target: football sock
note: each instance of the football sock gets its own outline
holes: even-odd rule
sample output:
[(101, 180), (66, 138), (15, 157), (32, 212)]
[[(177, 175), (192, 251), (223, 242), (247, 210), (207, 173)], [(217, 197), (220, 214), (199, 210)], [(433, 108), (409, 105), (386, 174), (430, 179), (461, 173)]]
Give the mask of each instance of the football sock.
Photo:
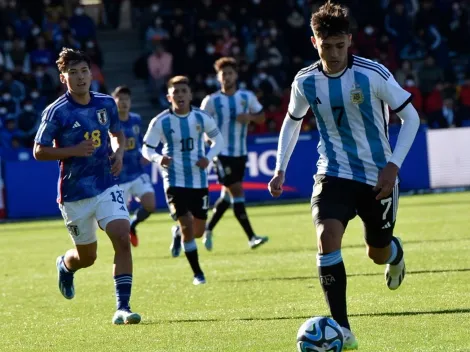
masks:
[(245, 207), (245, 200), (242, 196), (238, 198), (233, 198), (233, 207), (234, 213), (238, 221), (244, 230), (249, 240), (251, 240), (255, 235), (248, 218)]
[(196, 241), (194, 239), (188, 242), (183, 242), (183, 249), (185, 253), (187, 259), (192, 269), (195, 276), (198, 275), (202, 275), (203, 273), (200, 267), (198, 259), (198, 254)]
[(139, 223), (144, 221), (146, 219), (151, 215), (151, 213), (147, 211), (141, 206), (134, 214), (131, 221), (131, 230), (133, 231)]
[(317, 264), (320, 282), (325, 295), (326, 301), (329, 306), (333, 318), (341, 326), (350, 329), (347, 315), (346, 294), (347, 281), (345, 268), (340, 249), (331, 253), (323, 254), (317, 254)]
[(74, 274), (75, 272), (75, 270), (72, 270), (68, 268), (67, 267), (65, 264), (64, 258), (63, 256), (59, 266), (60, 267), (60, 271), (67, 274)]
[(116, 293), (116, 300), (117, 310), (130, 310), (129, 302), (131, 294), (132, 282), (132, 274), (122, 274), (114, 276), (115, 289)]
[(396, 237), (392, 237), (391, 248), (391, 254), (389, 258), (386, 262), (386, 264), (396, 265), (402, 260), (403, 256), (403, 250), (400, 244), (400, 243)]
[(220, 198), (216, 201), (214, 208), (213, 214), (209, 222), (206, 227), (206, 229), (212, 231), (215, 227), (219, 220), (221, 219), (225, 212), (230, 206), (230, 195), (226, 193), (223, 193)]

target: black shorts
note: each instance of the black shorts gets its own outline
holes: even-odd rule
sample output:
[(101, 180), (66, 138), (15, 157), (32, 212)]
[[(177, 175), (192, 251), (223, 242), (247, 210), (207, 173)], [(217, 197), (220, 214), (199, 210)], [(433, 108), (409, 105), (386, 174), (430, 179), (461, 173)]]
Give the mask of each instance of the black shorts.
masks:
[(228, 187), (237, 182), (242, 182), (244, 177), (246, 166), (247, 156), (233, 157), (219, 155), (214, 163), (218, 177), (218, 182), (224, 186)]
[(207, 214), (209, 207), (208, 189), (206, 188), (199, 189), (176, 187), (169, 187), (166, 191), (166, 197), (171, 216), (175, 221), (180, 217), (185, 215), (189, 212), (196, 218), (203, 220), (207, 220)]
[(333, 219), (340, 220), (346, 229), (349, 221), (357, 215), (361, 218), (364, 224), (365, 232), (365, 239), (367, 244), (376, 248), (383, 248), (388, 246), (392, 239), (398, 205), (399, 190), (397, 184), (394, 188), (392, 194), (388, 197), (377, 201), (375, 198), (379, 192), (374, 191), (372, 186), (364, 183), (332, 176), (322, 175), (316, 175), (314, 187), (311, 201), (312, 209), (312, 215), (316, 225), (320, 220)]

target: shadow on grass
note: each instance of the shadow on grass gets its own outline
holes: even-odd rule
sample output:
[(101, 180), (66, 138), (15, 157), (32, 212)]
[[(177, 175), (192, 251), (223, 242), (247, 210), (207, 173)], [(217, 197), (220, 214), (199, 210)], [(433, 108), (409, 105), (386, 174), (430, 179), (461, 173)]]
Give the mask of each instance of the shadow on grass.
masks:
[[(310, 315), (293, 315), (291, 316), (265, 317), (253, 317), (226, 319), (180, 319), (158, 320), (144, 320), (140, 323), (146, 325), (176, 323), (195, 323), (218, 322), (227, 322), (250, 321), (267, 321), (286, 320), (307, 319), (311, 317)], [(388, 317), (403, 316), (432, 315), (462, 314), (470, 313), (470, 308), (457, 308), (455, 309), (436, 310), (424, 311), (414, 311), (392, 312), (370, 313), (358, 313), (348, 315), (351, 317), (377, 317), (384, 316)]]

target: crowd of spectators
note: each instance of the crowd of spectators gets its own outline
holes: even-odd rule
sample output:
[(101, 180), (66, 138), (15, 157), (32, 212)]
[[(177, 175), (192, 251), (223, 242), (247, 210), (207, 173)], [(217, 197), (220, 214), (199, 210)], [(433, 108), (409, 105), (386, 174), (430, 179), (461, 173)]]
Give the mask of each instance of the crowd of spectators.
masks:
[(68, 6), (71, 2), (52, 0), (24, 1), (6, 0), (0, 1), (0, 128), (0, 148), (10, 148), (31, 147), (35, 133), (40, 122), (40, 115), (44, 108), (65, 91), (65, 87), (60, 83), (55, 61), (61, 48), (65, 46), (82, 49), (88, 53), (92, 59), (92, 68), (94, 79), (92, 86), (93, 90), (101, 91), (105, 90), (104, 81), (101, 69), (103, 64), (102, 55), (96, 40), (96, 27), (94, 22), (85, 12), (83, 6)]
[[(250, 126), (251, 133), (276, 132), (280, 129), (287, 107), (292, 79), (298, 70), (319, 59), (310, 42), (309, 16), (314, 9), (325, 1), (293, 0), (274, 1), (270, 0), (200, 0), (190, 1), (165, 0), (151, 2), (134, 1), (134, 11), (140, 30), (143, 52), (142, 56), (135, 64), (135, 74), (147, 82), (152, 100), (158, 110), (167, 107), (165, 96), (165, 81), (173, 74), (186, 74), (192, 78), (195, 104), (199, 103), (205, 95), (219, 89), (212, 65), (217, 58), (228, 55), (237, 58), (240, 68), (240, 86), (254, 90), (265, 108), (267, 118), (265, 126)], [(427, 123), (431, 128), (441, 128), (468, 125), (470, 118), (470, 47), (468, 43), (470, 39), (470, 2), (465, 0), (337, 0), (349, 7), (353, 20), (353, 43), (351, 53), (363, 56), (384, 64), (395, 75), (398, 82), (406, 89), (414, 94), (413, 104), (419, 112), (423, 123)], [(307, 131), (317, 128), (311, 114), (304, 121), (303, 129)], [(390, 123), (395, 124), (400, 121), (392, 114)]]
[[(279, 132), (288, 105), (291, 82), (298, 70), (319, 59), (310, 42), (309, 20), (311, 13), (324, 1), (308, 0), (159, 0), (131, 0), (131, 14), (134, 28), (138, 28), (142, 49), (141, 57), (134, 63), (134, 74), (148, 86), (150, 96), (157, 112), (167, 107), (165, 84), (169, 77), (176, 74), (187, 74), (192, 80), (194, 104), (198, 106), (205, 95), (219, 89), (213, 68), (214, 61), (221, 56), (234, 56), (239, 62), (239, 87), (253, 90), (265, 108), (267, 122), (260, 126), (250, 125), (250, 133)], [(384, 64), (393, 73), (400, 84), (414, 95), (413, 103), (424, 122), (431, 128), (441, 128), (470, 125), (470, 2), (465, 0), (336, 0), (349, 6), (353, 21), (353, 43), (351, 53), (363, 56)], [(54, 61), (63, 46), (79, 48), (87, 52), (92, 58), (93, 90), (107, 92), (102, 71), (103, 57), (96, 38), (96, 23), (87, 15), (79, 0), (46, 0), (30, 1), (0, 0), (0, 148), (31, 147), (43, 108), (63, 93), (65, 88), (59, 81)], [(101, 24), (109, 28), (119, 28), (120, 7), (124, 0), (103, 0), (104, 9)], [(311, 113), (304, 120), (303, 131), (316, 129), (315, 120)], [(396, 124), (400, 121), (392, 114), (391, 123)]]

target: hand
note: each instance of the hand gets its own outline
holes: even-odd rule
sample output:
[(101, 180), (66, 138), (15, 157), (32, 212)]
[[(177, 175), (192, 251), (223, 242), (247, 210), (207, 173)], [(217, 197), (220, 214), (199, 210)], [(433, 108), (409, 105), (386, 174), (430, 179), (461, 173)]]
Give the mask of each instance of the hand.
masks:
[(242, 124), (248, 124), (251, 120), (251, 115), (249, 114), (239, 114), (236, 119), (236, 121)]
[(376, 197), (376, 200), (379, 200), (388, 197), (392, 191), (395, 185), (399, 169), (399, 167), (393, 163), (389, 162), (379, 173), (378, 181), (376, 185), (373, 189), (375, 192), (380, 191)]
[(172, 158), (168, 156), (166, 156), (164, 155), (161, 160), (160, 163), (161, 166), (165, 168), (167, 168), (171, 165), (172, 161)]
[(284, 171), (278, 171), (276, 175), (272, 178), (268, 185), (268, 187), (270, 194), (275, 198), (277, 198), (283, 193), (282, 186), (285, 180), (285, 175)]
[(92, 155), (94, 151), (93, 140), (91, 139), (87, 139), (89, 140), (84, 140), (74, 147), (73, 154), (73, 156), (82, 157), (88, 157)]
[(110, 156), (111, 161), (113, 161), (111, 168), (111, 172), (116, 178), (121, 173), (123, 164), (123, 157), (124, 153), (123, 149), (118, 149), (117, 151)]
[(143, 157), (141, 157), (140, 162), (140, 163), (142, 166), (146, 166), (146, 165), (150, 164), (150, 161)]
[(196, 166), (200, 167), (201, 169), (205, 169), (207, 168), (209, 164), (209, 160), (207, 158), (203, 157), (201, 158), (200, 158), (196, 164)]

